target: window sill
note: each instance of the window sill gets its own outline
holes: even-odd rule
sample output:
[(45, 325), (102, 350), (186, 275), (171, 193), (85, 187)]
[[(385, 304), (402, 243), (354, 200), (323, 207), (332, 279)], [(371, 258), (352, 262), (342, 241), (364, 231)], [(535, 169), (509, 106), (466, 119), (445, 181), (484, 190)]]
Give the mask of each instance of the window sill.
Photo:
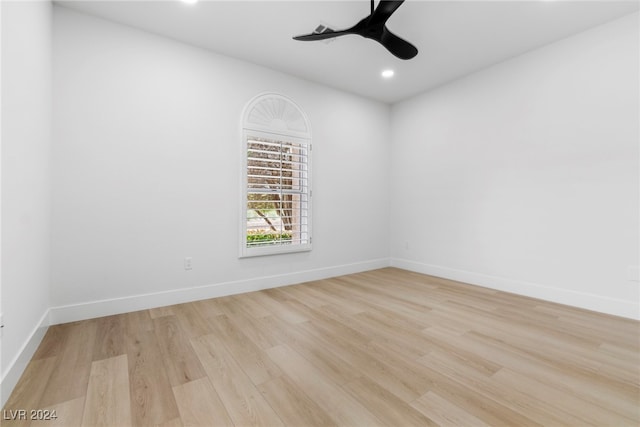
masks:
[(312, 244), (303, 244), (305, 245), (283, 246), (277, 246), (271, 247), (271, 246), (248, 248), (245, 247), (241, 248), (241, 252), (238, 258), (249, 258), (254, 257), (274, 255), (295, 253), (302, 252), (308, 252), (312, 250)]

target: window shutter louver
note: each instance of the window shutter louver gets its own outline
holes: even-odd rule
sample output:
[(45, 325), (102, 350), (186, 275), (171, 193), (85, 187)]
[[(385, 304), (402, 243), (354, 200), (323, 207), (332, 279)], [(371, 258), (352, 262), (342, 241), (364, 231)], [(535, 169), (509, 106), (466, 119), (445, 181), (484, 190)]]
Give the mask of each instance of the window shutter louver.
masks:
[[(280, 244), (300, 245), (309, 243), (308, 222), (309, 189), (307, 176), (308, 168), (308, 156), (306, 144), (249, 137), (247, 141), (247, 217), (247, 235), (272, 235), (272, 239), (258, 240), (247, 240), (247, 247)], [(259, 217), (252, 221), (252, 213), (256, 213)]]

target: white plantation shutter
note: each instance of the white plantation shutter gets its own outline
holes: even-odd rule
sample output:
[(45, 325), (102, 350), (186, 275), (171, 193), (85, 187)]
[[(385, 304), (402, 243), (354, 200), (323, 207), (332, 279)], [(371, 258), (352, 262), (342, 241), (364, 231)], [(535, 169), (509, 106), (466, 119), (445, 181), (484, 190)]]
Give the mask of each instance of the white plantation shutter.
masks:
[(254, 99), (245, 110), (243, 136), (243, 185), (240, 256), (244, 257), (311, 250), (311, 235), (311, 141), (308, 122), (301, 110), (287, 98), (274, 94), (267, 94)]

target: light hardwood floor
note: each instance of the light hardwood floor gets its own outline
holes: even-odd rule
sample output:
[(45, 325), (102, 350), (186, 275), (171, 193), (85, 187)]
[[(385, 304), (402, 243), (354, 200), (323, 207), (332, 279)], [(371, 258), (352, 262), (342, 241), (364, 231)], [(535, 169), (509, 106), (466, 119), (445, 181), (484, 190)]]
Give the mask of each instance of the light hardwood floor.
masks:
[(555, 425), (639, 426), (640, 375), (639, 322), (623, 319), (395, 269), (390, 268), (298, 285), (59, 325), (51, 327), (5, 407), (3, 419), (21, 409), (56, 410), (56, 421), (3, 420), (2, 426), (44, 425), (183, 426), (316, 426), (416, 426)]

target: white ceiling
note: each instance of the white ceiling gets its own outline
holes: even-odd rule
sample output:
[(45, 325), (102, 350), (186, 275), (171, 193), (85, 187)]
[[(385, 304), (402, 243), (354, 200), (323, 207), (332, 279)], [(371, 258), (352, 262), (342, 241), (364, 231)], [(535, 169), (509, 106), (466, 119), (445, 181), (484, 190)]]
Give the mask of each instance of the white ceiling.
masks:
[[(338, 30), (349, 27), (370, 13), (370, 1), (234, 1), (202, 0), (194, 5), (184, 4), (178, 0), (88, 1), (56, 1), (61, 5), (142, 29), (216, 52), (388, 103), (393, 103), (522, 53), (638, 10), (638, 1), (425, 1), (407, 0), (388, 21), (389, 29), (414, 44), (419, 50), (418, 56), (408, 62), (397, 59), (376, 42), (353, 35), (337, 38), (328, 43), (292, 41), (292, 36), (312, 32), (319, 23), (329, 24)], [(386, 68), (393, 68), (397, 74), (391, 80), (383, 80), (379, 73)]]

